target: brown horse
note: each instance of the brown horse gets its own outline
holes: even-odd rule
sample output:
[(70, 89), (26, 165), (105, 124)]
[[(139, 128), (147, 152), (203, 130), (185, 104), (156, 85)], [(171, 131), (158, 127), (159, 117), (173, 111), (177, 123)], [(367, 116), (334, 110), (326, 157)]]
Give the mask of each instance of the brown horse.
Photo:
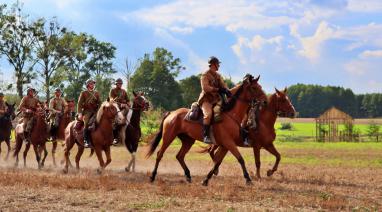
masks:
[(5, 160), (8, 160), (9, 154), (11, 149), (10, 144), (10, 140), (12, 128), (12, 121), (15, 117), (15, 104), (8, 104), (6, 101), (7, 110), (4, 115), (0, 118), (0, 127), (1, 125), (0, 132), (0, 154), (1, 152), (1, 144), (4, 140), (8, 148), (7, 154), (5, 158)]
[[(26, 166), (26, 156), (31, 144), (32, 144), (36, 156), (36, 160), (38, 164), (38, 168), (41, 169), (47, 156), (46, 145), (45, 146), (48, 136), (48, 125), (45, 120), (45, 114), (44, 110), (40, 108), (33, 115), (35, 120), (31, 132), (31, 137), (30, 142), (26, 144), (23, 156), (24, 162), (24, 166)], [(22, 146), (24, 135), (23, 131), (25, 126), (24, 127), (22, 123), (17, 125), (15, 130), (16, 132), (16, 145), (14, 155), (16, 158), (15, 166), (18, 166), (19, 159), (18, 158), (18, 154)], [(45, 157), (41, 158), (42, 151), (44, 151), (44, 156)]]
[(128, 165), (125, 169), (126, 172), (129, 172), (131, 167), (133, 172), (135, 171), (135, 160), (136, 162), (135, 156), (138, 146), (138, 142), (140, 141), (141, 135), (140, 120), (142, 112), (148, 109), (149, 107), (149, 103), (144, 96), (143, 93), (137, 93), (133, 92), (134, 96), (134, 98), (131, 110), (132, 110), (132, 113), (130, 121), (121, 129), (125, 131), (125, 139), (123, 139), (126, 147), (132, 156), (131, 160), (129, 161)]
[[(240, 123), (244, 116), (251, 101), (255, 100), (266, 101), (266, 96), (258, 82), (259, 77), (255, 79), (251, 75), (247, 75), (244, 79), (242, 83), (231, 89), (233, 96), (223, 110), (223, 121), (213, 125), (213, 133), (215, 142), (223, 147), (225, 152), (230, 151), (236, 158), (240, 164), (247, 184), (251, 184), (251, 179), (247, 171), (244, 160), (239, 151), (236, 145), (241, 142), (240, 129)], [(163, 136), (163, 142), (160, 150), (158, 151), (155, 166), (151, 176), (151, 181), (154, 181), (156, 176), (159, 163), (162, 158), (164, 153), (174, 139), (178, 136), (182, 142), (181, 148), (176, 157), (184, 170), (187, 181), (191, 182), (190, 172), (184, 161), (185, 154), (189, 151), (195, 140), (202, 140), (202, 126), (198, 123), (191, 122), (183, 120), (189, 109), (181, 108), (177, 110), (167, 114), (162, 121), (159, 132), (151, 143), (149, 152), (147, 154), (148, 157), (153, 154), (161, 139)], [(215, 168), (222, 162), (220, 161), (219, 163), (215, 163), (214, 167), (209, 173), (203, 183), (204, 186), (208, 185), (208, 181), (211, 177)]]
[(52, 157), (54, 166), (56, 166), (56, 162), (55, 155), (58, 143), (57, 144), (57, 139), (62, 140), (66, 139), (65, 138), (65, 129), (72, 120), (72, 108), (71, 108), (67, 106), (64, 110), (57, 128), (56, 132), (52, 132), (51, 130), (52, 144)]
[[(249, 138), (252, 142), (252, 146), (254, 154), (256, 167), (256, 174), (257, 178), (261, 179), (260, 172), (260, 168), (261, 164), (260, 159), (260, 149), (263, 148), (276, 157), (276, 160), (273, 168), (267, 171), (267, 176), (271, 176), (277, 170), (281, 157), (279, 153), (276, 149), (273, 143), (276, 137), (274, 125), (278, 116), (285, 117), (294, 118), (296, 114), (295, 108), (290, 101), (287, 95), (287, 88), (285, 88), (283, 92), (276, 89), (275, 93), (269, 97), (267, 106), (263, 106), (260, 111), (258, 125), (256, 129), (249, 129)], [(215, 150), (218, 149), (217, 152), (221, 151), (219, 145), (212, 145), (209, 151), (212, 159), (216, 161), (215, 154)], [(239, 146), (244, 147), (248, 147), (240, 143)], [(218, 173), (218, 168), (215, 172), (216, 176)]]
[[(91, 151), (91, 156), (95, 151), (100, 164), (100, 168), (96, 170), (100, 173), (111, 161), (110, 146), (112, 145), (113, 135), (112, 137), (113, 129), (113, 121), (117, 118), (117, 123), (120, 124), (124, 122), (124, 118), (121, 113), (116, 103), (107, 101), (102, 104), (99, 109), (96, 116), (96, 129), (91, 132), (91, 139), (94, 147)], [(66, 128), (65, 133), (65, 145), (64, 156), (65, 162), (64, 173), (68, 172), (70, 150), (71, 150), (75, 143), (77, 143), (78, 151), (76, 157), (76, 168), (79, 169), (79, 162), (84, 150), (83, 139), (82, 132), (75, 132), (74, 128), (76, 121), (72, 121)], [(102, 155), (102, 151), (105, 151), (107, 159), (106, 164), (104, 161)]]

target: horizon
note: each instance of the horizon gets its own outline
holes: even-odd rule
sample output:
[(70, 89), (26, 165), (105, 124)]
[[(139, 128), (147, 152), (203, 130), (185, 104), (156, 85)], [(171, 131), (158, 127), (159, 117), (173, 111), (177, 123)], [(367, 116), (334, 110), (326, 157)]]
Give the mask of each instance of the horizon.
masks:
[[(24, 13), (29, 14), (32, 19), (42, 17), (49, 19), (55, 15), (60, 24), (76, 32), (84, 32), (94, 35), (97, 39), (111, 43), (117, 47), (115, 63), (117, 69), (122, 69), (126, 56), (134, 63), (146, 53), (152, 53), (156, 47), (163, 47), (172, 52), (174, 56), (180, 58), (186, 69), (179, 74), (178, 80), (192, 75), (196, 75), (206, 70), (208, 57), (213, 55), (222, 60), (221, 72), (224, 77), (231, 78), (236, 83), (247, 73), (261, 76), (260, 82), (267, 93), (273, 93), (274, 87), (285, 88), (298, 83), (349, 88), (356, 94), (380, 93), (382, 89), (382, 74), (377, 67), (382, 67), (382, 2), (375, 0), (358, 1), (354, 0), (339, 0), (263, 1), (227, 0), (216, 2), (212, 1), (197, 1), (168, 0), (159, 2), (150, 0), (124, 2), (120, 0), (111, 2), (103, 0), (95, 1), (84, 0), (80, 1), (70, 0), (61, 1), (45, 0), (23, 0)], [(2, 56), (0, 66), (5, 81), (12, 81), (13, 71)], [(6, 0), (8, 6), (15, 2)]]

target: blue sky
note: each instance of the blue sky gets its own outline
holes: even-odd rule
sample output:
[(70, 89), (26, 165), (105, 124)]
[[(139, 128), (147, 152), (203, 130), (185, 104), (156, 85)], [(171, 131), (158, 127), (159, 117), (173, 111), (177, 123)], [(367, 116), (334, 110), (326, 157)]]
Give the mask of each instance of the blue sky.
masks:
[[(274, 87), (280, 88), (298, 83), (342, 86), (351, 89), (356, 93), (382, 92), (382, 0), (283, 0), (252, 1), (242, 0), (169, 0), (165, 1), (139, 0), (23, 0), (25, 11), (33, 17), (48, 17), (57, 16), (60, 23), (77, 32), (85, 32), (95, 35), (98, 39), (113, 43), (117, 48), (116, 66), (123, 69), (123, 61), (127, 57), (134, 62), (146, 53), (150, 53), (157, 47), (164, 47), (180, 58), (186, 69), (180, 73), (179, 79), (207, 70), (207, 61), (209, 56), (214, 55), (222, 59), (221, 74), (238, 82), (246, 73), (261, 74), (261, 83), (267, 92), (272, 92)], [(3, 57), (0, 68), (4, 72), (5, 80), (11, 80), (10, 75), (11, 71)], [(9, 5), (15, 1), (4, 1)]]

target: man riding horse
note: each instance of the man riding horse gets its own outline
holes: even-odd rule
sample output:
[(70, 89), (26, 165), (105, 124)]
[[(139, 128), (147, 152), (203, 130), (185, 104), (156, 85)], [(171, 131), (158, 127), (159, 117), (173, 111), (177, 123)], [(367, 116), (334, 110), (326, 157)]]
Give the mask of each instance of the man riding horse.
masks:
[[(127, 92), (122, 87), (123, 83), (122, 79), (118, 78), (115, 83), (116, 87), (110, 90), (109, 96), (110, 100), (116, 102), (121, 110), (126, 109), (124, 110), (128, 111), (130, 107), (130, 101)], [(118, 130), (119, 132), (118, 126), (115, 125), (117, 124), (114, 124), (113, 129), (113, 134), (114, 138), (113, 143), (114, 145), (118, 143)]]
[(39, 106), (39, 100), (35, 97), (36, 91), (34, 88), (28, 88), (27, 91), (27, 95), (23, 97), (19, 106), (18, 111), (22, 112), (22, 115), (24, 127), (24, 142), (29, 143), (30, 141), (30, 136), (33, 125), (34, 119), (34, 114)]
[(90, 140), (90, 129), (88, 129), (89, 125), (89, 121), (95, 116), (101, 104), (100, 97), (99, 93), (98, 92), (94, 90), (96, 81), (90, 79), (86, 81), (86, 86), (87, 90), (81, 92), (78, 102), (77, 109), (78, 115), (78, 119), (84, 122), (84, 136), (84, 147), (88, 149), (91, 145)]
[(57, 132), (60, 121), (64, 113), (64, 110), (67, 105), (66, 101), (61, 97), (61, 91), (58, 87), (55, 91), (55, 97), (50, 100), (49, 106), (50, 116), (49, 115), (51, 127), (52, 137), (56, 137), (57, 136)]
[(210, 136), (210, 127), (213, 112), (214, 122), (218, 122), (221, 121), (220, 112), (221, 114), (221, 108), (223, 103), (222, 94), (229, 96), (231, 96), (231, 92), (228, 89), (222, 77), (218, 72), (220, 66), (220, 62), (218, 58), (211, 56), (208, 62), (209, 64), (209, 69), (201, 75), (201, 85), (202, 91), (200, 95), (198, 100), (198, 104), (201, 108), (203, 112), (203, 138), (204, 142), (208, 144), (212, 144)]

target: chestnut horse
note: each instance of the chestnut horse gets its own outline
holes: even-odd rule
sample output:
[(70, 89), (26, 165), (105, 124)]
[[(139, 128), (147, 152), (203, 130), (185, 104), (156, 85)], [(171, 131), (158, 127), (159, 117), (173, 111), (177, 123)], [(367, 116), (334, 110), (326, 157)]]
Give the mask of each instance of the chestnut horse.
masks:
[(12, 128), (12, 121), (15, 117), (15, 104), (8, 104), (6, 101), (5, 103), (7, 107), (7, 110), (3, 116), (3, 117), (0, 118), (0, 127), (1, 125), (0, 132), (0, 154), (1, 152), (1, 144), (4, 140), (6, 144), (8, 149), (7, 154), (5, 158), (5, 160), (8, 160), (9, 154), (11, 149), (10, 144), (10, 140)]
[[(222, 113), (223, 121), (214, 124), (213, 127), (214, 139), (216, 143), (222, 146), (226, 152), (229, 151), (235, 156), (242, 168), (244, 177), (246, 180), (247, 184), (251, 184), (251, 179), (247, 171), (244, 160), (239, 151), (236, 145), (241, 142), (240, 129), (240, 123), (244, 116), (250, 104), (253, 100), (266, 101), (266, 96), (260, 85), (258, 83), (259, 77), (255, 79), (251, 75), (247, 75), (244, 79), (242, 84), (236, 86), (230, 91), (234, 94), (228, 103), (224, 108)], [(185, 121), (184, 118), (189, 110), (185, 108), (181, 108), (166, 115), (163, 119), (158, 133), (151, 143), (147, 158), (153, 154), (161, 139), (163, 136), (163, 142), (161, 147), (157, 154), (155, 166), (151, 176), (151, 181), (153, 182), (156, 176), (159, 163), (162, 158), (164, 153), (174, 139), (178, 136), (182, 142), (181, 148), (176, 157), (183, 168), (187, 181), (191, 182), (190, 172), (184, 161), (185, 154), (189, 151), (195, 140), (202, 141), (202, 128), (201, 124), (193, 122)], [(203, 182), (203, 185), (208, 185), (208, 181), (211, 177), (215, 168), (220, 164), (215, 163), (214, 167)]]
[[(260, 159), (260, 149), (263, 148), (276, 157), (276, 160), (273, 168), (267, 171), (267, 176), (271, 176), (277, 170), (281, 157), (279, 153), (276, 149), (273, 143), (276, 137), (274, 125), (278, 116), (285, 117), (294, 118), (296, 114), (295, 108), (290, 101), (287, 95), (287, 88), (285, 88), (283, 92), (276, 89), (275, 88), (276, 92), (270, 96), (268, 100), (268, 104), (260, 109), (258, 124), (257, 128), (249, 130), (249, 138), (251, 141), (254, 154), (256, 167), (256, 174), (257, 178), (261, 179), (260, 172), (260, 168), (261, 164)], [(215, 154), (215, 150), (220, 151), (220, 147), (217, 145), (212, 145), (209, 150), (212, 159), (216, 161)], [(243, 142), (238, 145), (244, 148)], [(218, 168), (215, 172), (216, 176), (218, 173)]]
[(122, 127), (122, 130), (125, 130), (125, 135), (126, 135), (124, 139), (122, 139), (124, 142), (126, 147), (132, 156), (131, 160), (129, 161), (128, 165), (125, 169), (126, 172), (129, 172), (131, 167), (133, 172), (135, 171), (135, 155), (137, 151), (138, 145), (138, 143), (141, 137), (140, 119), (141, 117), (142, 112), (148, 109), (149, 107), (149, 103), (144, 96), (142, 92), (138, 93), (133, 92), (134, 98), (131, 110), (133, 111), (131, 117), (130, 122), (126, 124), (126, 125)]
[[(120, 124), (124, 122), (124, 118), (116, 103), (107, 101), (102, 104), (99, 109), (96, 116), (96, 126), (95, 130), (91, 132), (91, 139), (93, 146), (91, 152), (91, 156), (95, 151), (100, 164), (100, 168), (96, 170), (101, 173), (104, 168), (111, 162), (111, 158), (110, 147), (112, 145), (113, 135), (112, 137), (113, 129), (113, 122), (117, 117), (117, 123)], [(82, 131), (78, 133), (74, 131), (74, 128), (76, 121), (72, 121), (66, 128), (65, 133), (65, 145), (64, 156), (65, 162), (64, 173), (67, 173), (69, 164), (70, 163), (69, 158), (70, 151), (76, 142), (78, 147), (78, 151), (76, 157), (76, 168), (79, 169), (79, 162), (84, 150)], [(105, 151), (107, 159), (106, 164), (104, 161), (102, 155), (102, 151)]]
[[(45, 113), (43, 109), (39, 108), (36, 112), (32, 112), (35, 120), (31, 132), (31, 137), (30, 142), (26, 144), (23, 156), (24, 162), (24, 166), (26, 166), (26, 156), (31, 144), (32, 144), (36, 156), (36, 160), (38, 164), (38, 168), (40, 169), (44, 166), (44, 162), (47, 156), (46, 146), (46, 142), (48, 137), (48, 125), (45, 120)], [(15, 166), (18, 166), (19, 159), (18, 158), (18, 154), (22, 146), (24, 135), (23, 131), (26, 126), (22, 123), (17, 125), (15, 129), (16, 133), (16, 145), (14, 155), (16, 158)], [(45, 157), (41, 158), (42, 151), (44, 151), (44, 156)]]

